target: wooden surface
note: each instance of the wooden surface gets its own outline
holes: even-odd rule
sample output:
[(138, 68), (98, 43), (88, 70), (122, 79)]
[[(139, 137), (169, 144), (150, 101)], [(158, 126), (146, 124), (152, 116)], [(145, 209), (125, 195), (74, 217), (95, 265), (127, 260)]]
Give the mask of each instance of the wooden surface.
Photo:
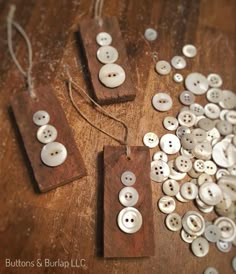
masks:
[[(86, 89), (83, 74), (84, 66), (81, 62), (75, 37), (79, 22), (92, 14), (92, 2), (87, 0), (75, 1), (20, 0), (11, 2), (17, 3), (16, 19), (26, 30), (32, 42), (34, 63), (33, 72), (36, 86), (50, 82), (65, 112), (77, 144), (80, 149), (88, 171), (89, 176), (44, 194), (37, 194), (34, 190), (26, 157), (9, 112), (10, 97), (24, 89), (24, 82), (9, 56), (7, 49), (5, 20), (10, 1), (0, 0), (0, 126), (0, 182), (1, 186), (0, 207), (0, 273), (26, 273), (26, 269), (5, 269), (5, 258), (28, 260), (35, 260), (45, 258), (66, 260), (83, 258), (87, 261), (84, 269), (40, 268), (29, 269), (27, 273), (122, 273), (194, 274), (201, 273), (208, 266), (215, 266), (221, 274), (232, 274), (231, 260), (235, 253), (235, 248), (226, 254), (221, 253), (211, 244), (209, 255), (200, 259), (193, 256), (188, 245), (181, 240), (179, 233), (173, 233), (167, 230), (164, 224), (165, 215), (158, 210), (156, 204), (162, 193), (160, 184), (152, 183), (156, 253), (154, 257), (138, 259), (104, 259), (100, 256), (102, 249), (102, 174), (100, 153), (105, 145), (118, 145), (113, 140), (92, 128), (78, 116), (68, 99), (68, 93), (61, 76), (64, 71), (63, 64), (69, 64), (73, 79)], [(234, 0), (134, 0), (105, 1), (103, 15), (118, 17), (123, 37), (126, 44), (131, 67), (131, 72), (137, 91), (136, 101), (105, 107), (129, 124), (131, 145), (142, 145), (142, 136), (149, 131), (155, 132), (160, 136), (166, 132), (162, 125), (162, 119), (167, 115), (176, 115), (180, 105), (177, 97), (183, 89), (183, 84), (173, 84), (172, 74), (166, 77), (159, 77), (154, 70), (155, 61), (159, 58), (169, 60), (176, 54), (181, 54), (181, 48), (186, 43), (194, 43), (198, 49), (198, 55), (192, 60), (187, 61), (187, 67), (183, 72), (184, 76), (191, 71), (198, 71), (204, 73), (217, 72), (222, 76), (225, 88), (236, 91), (235, 23), (236, 5)], [(116, 123), (103, 117), (78, 96), (76, 100), (83, 111), (101, 127), (120, 136), (124, 130)], [(158, 113), (151, 107), (151, 97), (158, 91), (168, 91), (172, 96), (175, 106), (167, 113)], [(23, 65), (27, 63), (25, 46), (21, 38), (13, 32), (17, 55)], [(149, 43), (144, 40), (143, 33), (148, 26), (158, 28), (159, 37), (155, 42)], [(176, 211), (182, 215), (189, 209), (196, 209), (192, 203), (182, 204), (178, 202)], [(203, 216), (209, 221), (216, 216), (213, 214)], [(203, 96), (196, 101), (204, 101)], [(157, 150), (152, 148), (151, 153)]]
[[(86, 169), (80, 153), (76, 145), (64, 113), (56, 97), (55, 97), (53, 89), (49, 86), (43, 86), (34, 91), (36, 92), (37, 99), (32, 99), (27, 92), (23, 91), (12, 98), (11, 105), (14, 115), (15, 120), (21, 135), (25, 149), (27, 153), (33, 171), (36, 184), (41, 192), (45, 192), (80, 178), (86, 175)], [(39, 127), (33, 123), (33, 114), (40, 110), (44, 110), (49, 113), (50, 117), (49, 124), (54, 126), (57, 129), (58, 135), (55, 141), (63, 144), (67, 150), (67, 158), (63, 164), (53, 168), (43, 164), (40, 157), (42, 149), (44, 145), (37, 140), (36, 135)]]
[[(148, 148), (143, 146), (131, 146), (131, 158), (129, 161), (126, 156), (126, 148), (121, 146), (105, 146), (104, 149), (104, 257), (108, 258), (121, 257), (145, 257), (154, 255), (154, 237), (153, 232), (154, 228), (153, 221), (152, 194), (149, 173), (150, 175), (150, 154)], [(132, 171), (136, 177), (136, 181), (133, 186), (137, 191), (139, 195), (139, 199), (137, 203), (134, 207), (138, 209), (141, 214), (143, 219), (143, 223), (139, 231), (133, 234), (128, 234), (121, 231), (117, 225), (117, 217), (119, 213), (124, 207), (120, 203), (118, 197), (121, 190), (124, 186), (121, 181), (121, 174), (127, 170)]]
[[(101, 20), (89, 19), (81, 20), (79, 31), (80, 37), (78, 45), (81, 51), (81, 58), (85, 57), (89, 76), (88, 79), (88, 87), (90, 82), (90, 86), (93, 92), (97, 102), (100, 104), (107, 104), (116, 103), (134, 100), (136, 94), (136, 90), (133, 85), (131, 77), (132, 77), (128, 58), (127, 56), (125, 44), (120, 30), (119, 23), (116, 17), (106, 17)], [(97, 56), (97, 50), (99, 49), (99, 45), (96, 42), (96, 35), (100, 32), (105, 32), (109, 33), (112, 37), (112, 41), (111, 45), (117, 49), (119, 56), (118, 60), (115, 63), (121, 66), (124, 70), (126, 74), (126, 78), (123, 84), (115, 88), (108, 88), (101, 83), (98, 77), (99, 72), (103, 65), (98, 61)]]

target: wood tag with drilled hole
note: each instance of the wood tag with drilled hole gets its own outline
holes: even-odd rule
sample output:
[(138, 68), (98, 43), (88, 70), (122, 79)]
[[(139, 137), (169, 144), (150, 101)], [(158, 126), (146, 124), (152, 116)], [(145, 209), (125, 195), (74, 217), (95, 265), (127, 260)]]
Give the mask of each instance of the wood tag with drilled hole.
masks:
[[(124, 41), (121, 34), (118, 21), (116, 17), (111, 17), (107, 18), (103, 18), (99, 20), (92, 19), (88, 19), (84, 20), (80, 23), (80, 42), (82, 45), (84, 57), (86, 58), (88, 72), (90, 77), (91, 87), (93, 91), (96, 101), (100, 104), (110, 104), (134, 100), (136, 95), (136, 91), (131, 79), (131, 71), (127, 55)], [(101, 83), (98, 76), (100, 70), (103, 64), (98, 61), (97, 56), (97, 52), (100, 46), (97, 44), (96, 39), (97, 34), (101, 32), (105, 32), (109, 33), (112, 37), (112, 41), (111, 46), (117, 49), (119, 55), (118, 59), (115, 63), (119, 65), (125, 70), (126, 78), (123, 84), (115, 88), (108, 88)]]
[[(131, 160), (127, 160), (125, 147), (121, 146), (105, 146), (104, 149), (104, 257), (139, 257), (154, 256), (154, 226), (153, 219), (152, 196), (150, 177), (150, 154), (149, 149), (143, 146), (135, 146), (131, 147)], [(138, 209), (142, 216), (143, 221), (140, 230), (133, 234), (127, 234), (120, 229), (117, 222), (118, 213), (125, 207), (119, 202), (119, 191), (126, 186), (121, 181), (121, 174), (126, 171), (132, 171), (136, 177), (136, 182), (132, 185), (137, 191), (139, 195), (138, 201), (134, 208)]]
[[(36, 90), (37, 99), (35, 100), (31, 98), (27, 92), (22, 93), (14, 96), (11, 101), (11, 105), (17, 125), (21, 135), (24, 145), (27, 154), (34, 174), (35, 179), (41, 192), (45, 192), (57, 187), (63, 185), (86, 175), (86, 169), (82, 158), (73, 138), (72, 133), (60, 104), (55, 95), (53, 89), (49, 86), (42, 86)], [(40, 110), (44, 110), (49, 113), (50, 117), (49, 124), (56, 128), (58, 134), (55, 142), (60, 142), (67, 148), (67, 157), (64, 163), (55, 167), (46, 166), (41, 160), (41, 151), (44, 145), (38, 141), (36, 136), (39, 126), (35, 125), (33, 121), (33, 114)]]

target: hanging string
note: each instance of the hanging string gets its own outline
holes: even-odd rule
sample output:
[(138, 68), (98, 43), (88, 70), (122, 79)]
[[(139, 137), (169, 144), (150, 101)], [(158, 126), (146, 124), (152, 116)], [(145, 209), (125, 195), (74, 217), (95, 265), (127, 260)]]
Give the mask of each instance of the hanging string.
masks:
[(94, 18), (97, 19), (101, 19), (102, 10), (103, 8), (104, 0), (94, 0), (96, 1), (95, 3), (94, 14)]
[[(75, 82), (73, 80), (70, 74), (67, 66), (65, 66), (65, 70), (68, 77), (68, 87), (70, 100), (77, 111), (83, 118), (83, 119), (93, 127), (108, 136), (121, 144), (126, 146), (126, 154), (128, 159), (130, 159), (130, 156), (131, 152), (130, 147), (128, 144), (128, 126), (121, 120), (109, 113), (103, 108), (94, 100), (88, 95), (86, 91)], [(75, 102), (73, 96), (72, 89), (72, 85), (82, 92), (87, 98), (87, 99), (95, 105), (103, 114), (116, 121), (117, 122), (121, 123), (125, 129), (125, 133), (124, 140), (118, 138), (104, 130), (96, 126), (79, 108)]]
[[(33, 83), (31, 73), (32, 75), (32, 47), (29, 39), (23, 28), (16, 22), (13, 20), (16, 7), (14, 6), (16, 5), (11, 5), (10, 8), (7, 19), (7, 38), (9, 51), (12, 58), (19, 71), (22, 73), (26, 80), (27, 84), (27, 86), (30, 96), (35, 99), (36, 95), (33, 88)], [(15, 53), (13, 49), (12, 36), (12, 27), (13, 25), (20, 34), (21, 34), (25, 41), (27, 46), (28, 52), (28, 67), (27, 71), (24, 70), (17, 59)]]

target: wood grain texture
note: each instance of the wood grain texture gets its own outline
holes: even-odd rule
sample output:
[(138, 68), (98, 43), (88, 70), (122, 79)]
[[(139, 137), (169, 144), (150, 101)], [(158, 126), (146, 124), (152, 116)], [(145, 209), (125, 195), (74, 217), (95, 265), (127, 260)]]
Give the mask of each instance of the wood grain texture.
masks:
[[(154, 215), (154, 228), (155, 256), (147, 258), (104, 259), (101, 255), (103, 248), (103, 177), (101, 152), (104, 145), (119, 145), (114, 141), (92, 128), (77, 114), (71, 105), (65, 83), (61, 79), (65, 64), (69, 65), (73, 79), (86, 89), (87, 85), (84, 79), (84, 64), (81, 59), (75, 37), (81, 21), (91, 16), (93, 8), (91, 1), (84, 0), (78, 1), (18, 0), (13, 1), (0, 0), (0, 125), (0, 183), (1, 187), (0, 204), (0, 273), (8, 273), (70, 273), (95, 273), (180, 274), (201, 274), (207, 266), (215, 266), (221, 274), (233, 274), (231, 260), (235, 254), (235, 247), (228, 253), (223, 254), (216, 249), (215, 245), (211, 244), (209, 254), (203, 258), (194, 257), (188, 245), (181, 240), (179, 233), (170, 232), (165, 226), (164, 221), (166, 216), (157, 209), (157, 201), (163, 195), (160, 184), (152, 183), (152, 196)], [(236, 42), (235, 36), (236, 24), (235, 20), (236, 8), (235, 0), (132, 0), (108, 1), (104, 0), (103, 16), (117, 16), (129, 59), (131, 74), (137, 93), (134, 101), (104, 107), (128, 124), (130, 131), (129, 139), (132, 145), (142, 145), (142, 139), (145, 132), (154, 131), (159, 137), (168, 132), (162, 126), (163, 118), (168, 115), (175, 116), (182, 106), (177, 98), (184, 88), (183, 84), (175, 84), (172, 79), (173, 73), (165, 77), (156, 74), (154, 67), (158, 59), (170, 60), (174, 55), (181, 54), (182, 46), (186, 43), (193, 43), (198, 49), (198, 55), (192, 60), (187, 59), (187, 67), (182, 72), (184, 76), (193, 71), (205, 73), (217, 72), (222, 76), (225, 88), (236, 91), (236, 58), (235, 54)], [(24, 81), (10, 58), (7, 48), (5, 19), (11, 2), (17, 5), (16, 19), (25, 29), (31, 40), (33, 48), (33, 75), (36, 84), (51, 84), (64, 111), (77, 145), (80, 149), (88, 171), (88, 176), (42, 195), (35, 193), (20, 140), (8, 110), (11, 96), (24, 90)], [(58, 267), (25, 269), (5, 267), (5, 258), (32, 260), (48, 258), (52, 260), (65, 260), (85, 258), (87, 267), (63, 269)], [(75, 99), (81, 109), (99, 126), (118, 136), (123, 133), (122, 128), (114, 122), (103, 117), (79, 96)], [(158, 91), (166, 91), (172, 96), (174, 104), (172, 109), (166, 113), (155, 112), (151, 105), (151, 98)], [(25, 45), (19, 35), (14, 32), (14, 46), (23, 66), (27, 62)], [(147, 27), (155, 27), (158, 32), (158, 39), (151, 43), (146, 42), (142, 36)], [(188, 210), (198, 210), (193, 203), (182, 204), (177, 202), (176, 212), (182, 215)], [(213, 213), (204, 215), (205, 220), (212, 220), (217, 216)], [(198, 96), (197, 102), (205, 103), (205, 96)], [(159, 149), (151, 149), (151, 155)]]
[[(12, 98), (11, 104), (16, 122), (22, 137), (25, 148), (33, 170), (35, 179), (41, 192), (45, 192), (70, 182), (80, 178), (86, 175), (86, 169), (81, 155), (76, 145), (64, 113), (56, 97), (55, 97), (53, 89), (49, 86), (43, 86), (34, 91), (38, 99), (32, 99), (27, 91), (24, 92)], [(49, 113), (50, 117), (49, 125), (52, 125), (57, 129), (58, 135), (55, 141), (63, 144), (67, 150), (67, 156), (66, 160), (62, 165), (52, 168), (42, 163), (40, 156), (43, 144), (38, 141), (36, 137), (37, 131), (39, 127), (33, 123), (33, 116), (36, 111), (43, 110)]]
[[(110, 258), (119, 257), (145, 257), (154, 255), (154, 234), (152, 199), (152, 194), (150, 180), (150, 153), (148, 148), (141, 146), (131, 147), (131, 160), (127, 160), (125, 147), (121, 146), (105, 146), (104, 149), (104, 257)], [(136, 176), (136, 181), (133, 186), (137, 191), (139, 195), (139, 199), (137, 203), (134, 207), (138, 209), (142, 216), (143, 220), (143, 224), (139, 231), (133, 234), (128, 234), (121, 231), (117, 224), (117, 217), (119, 213), (124, 207), (120, 203), (118, 198), (120, 190), (124, 187), (121, 181), (121, 174), (126, 171), (132, 171)]]
[[(120, 29), (118, 21), (116, 17), (106, 17), (101, 20), (89, 19), (83, 20), (80, 24), (80, 39), (86, 59), (90, 81), (91, 81), (91, 87), (96, 99), (99, 104), (109, 104), (123, 102), (127, 101), (134, 100), (136, 92), (131, 79), (131, 74), (130, 67), (127, 55), (125, 46)], [(98, 77), (98, 74), (103, 64), (100, 63), (97, 58), (97, 50), (99, 49), (99, 45), (96, 42), (96, 35), (101, 32), (105, 32), (109, 33), (112, 37), (112, 42), (111, 46), (115, 47), (117, 49), (119, 56), (118, 60), (115, 63), (119, 65), (124, 69), (126, 76), (125, 82), (118, 87), (114, 88), (108, 88), (101, 83)]]

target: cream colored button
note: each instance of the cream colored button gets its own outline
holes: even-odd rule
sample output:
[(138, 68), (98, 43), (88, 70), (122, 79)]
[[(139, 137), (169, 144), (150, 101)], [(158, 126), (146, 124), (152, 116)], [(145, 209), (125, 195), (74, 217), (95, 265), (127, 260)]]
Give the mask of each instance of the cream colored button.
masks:
[(184, 199), (180, 193), (181, 192), (177, 193), (175, 197), (176, 197), (176, 199), (182, 203), (190, 202), (188, 200)]
[(218, 270), (213, 267), (207, 267), (209, 268), (205, 269), (204, 274), (219, 274)]
[(191, 133), (191, 131), (188, 127), (184, 126), (181, 126), (177, 128), (176, 133), (177, 136), (179, 136), (177, 137), (181, 139), (184, 134), (187, 133)]
[(156, 40), (158, 35), (156, 30), (152, 28), (147, 28), (145, 31), (144, 36), (147, 41), (152, 41)]
[(223, 191), (223, 190), (222, 188), (223, 193), (222, 193), (223, 195), (221, 200), (216, 206), (216, 208), (224, 210), (230, 208), (230, 207), (232, 204), (232, 200), (229, 194)]
[(162, 199), (161, 197), (158, 203), (158, 206), (161, 212), (166, 213), (164, 214), (169, 214), (173, 212), (174, 211), (176, 207), (176, 203), (174, 199), (171, 197), (167, 196), (163, 196)]
[(186, 67), (186, 63), (185, 59), (181, 56), (174, 56), (171, 60), (171, 65), (176, 69), (184, 69)]
[(209, 174), (210, 175), (214, 175), (217, 171), (217, 167), (213, 161), (209, 160), (207, 161), (205, 161), (205, 173)]
[(219, 229), (221, 233), (220, 236), (220, 240), (226, 242), (232, 242), (236, 236), (236, 226), (234, 222), (234, 221), (229, 218), (225, 217), (220, 217), (215, 220), (214, 225), (216, 225)]
[(223, 140), (215, 145), (213, 148), (212, 155), (212, 157), (215, 163), (221, 167), (223, 167), (227, 168), (235, 164), (236, 158), (236, 150), (235, 146), (230, 143), (229, 141), (225, 141)]
[(212, 178), (209, 174), (203, 173), (198, 177), (198, 185), (200, 186), (205, 183), (212, 182), (213, 182), (213, 179)]
[(217, 88), (212, 88), (208, 90), (207, 94), (207, 98), (209, 102), (214, 103), (219, 103), (221, 101), (222, 97), (222, 90)]
[(233, 125), (236, 125), (236, 111), (234, 110), (232, 110), (226, 113), (226, 120)]
[(160, 140), (160, 146), (163, 151), (168, 154), (173, 154), (177, 153), (180, 149), (180, 146), (181, 148), (180, 142), (177, 136), (173, 134), (166, 134), (162, 136)]
[(218, 169), (216, 173), (216, 178), (217, 180), (221, 178), (221, 177), (226, 175), (230, 175), (229, 171), (225, 169)]
[(49, 113), (43, 110), (40, 110), (38, 111), (35, 113), (34, 113), (33, 117), (33, 121), (36, 125), (41, 126), (48, 124), (50, 120), (50, 115), (48, 114)]
[(201, 174), (202, 173), (198, 172), (193, 168), (188, 172), (188, 175), (192, 178), (198, 178)]
[(197, 238), (193, 241), (191, 245), (191, 249), (194, 255), (198, 257), (203, 257), (207, 255), (209, 251), (209, 245), (208, 241), (204, 238), (202, 237), (198, 237), (200, 238)]
[(178, 181), (179, 180), (185, 179), (184, 178), (186, 175), (186, 173), (178, 172), (174, 165), (174, 160), (172, 160), (168, 162), (168, 165), (170, 169), (169, 179), (170, 178)]
[(40, 127), (37, 132), (37, 138), (39, 142), (46, 144), (54, 141), (57, 137), (57, 132), (56, 128), (52, 126), (47, 124)]
[(195, 211), (189, 211), (183, 216), (182, 220), (182, 224), (184, 229), (188, 234), (198, 236), (202, 235), (205, 229), (205, 222), (203, 217), (202, 216), (202, 215)]
[(222, 93), (222, 99), (219, 103), (219, 105), (223, 108), (232, 109), (236, 107), (236, 96), (232, 91), (228, 90), (223, 90)]
[(168, 116), (164, 118), (163, 123), (164, 127), (168, 130), (173, 131), (171, 130), (176, 130), (179, 124), (177, 119), (174, 117), (173, 117)]
[(104, 64), (109, 64), (113, 63), (117, 61), (119, 55), (117, 49), (111, 46), (102, 46), (104, 47), (100, 47), (97, 52), (97, 57), (100, 62)]
[(220, 240), (221, 232), (218, 226), (214, 225), (213, 223), (212, 225), (208, 225), (205, 229), (204, 234), (205, 238), (210, 242), (215, 243)]
[(175, 160), (174, 164), (178, 171), (183, 172), (188, 172), (192, 167), (192, 163), (189, 157), (184, 156), (180, 155), (182, 156), (178, 156)]
[(156, 110), (164, 112), (165, 111), (167, 111), (171, 109), (173, 104), (171, 97), (166, 93), (157, 93), (157, 94), (153, 96), (152, 101), (153, 106)]
[(41, 159), (44, 164), (51, 167), (55, 167), (61, 165), (66, 160), (67, 156), (67, 151), (64, 145), (58, 142), (52, 142), (47, 144), (42, 148), (41, 153)]
[(215, 210), (218, 215), (221, 216), (230, 217), (228, 218), (234, 219), (236, 218), (235, 205), (233, 202), (232, 205), (227, 209), (221, 209), (217, 207), (215, 207)]
[(158, 137), (155, 133), (149, 132), (145, 134), (143, 138), (143, 142), (145, 145), (146, 146), (150, 148), (153, 148), (157, 146), (159, 142), (159, 138)]
[(207, 118), (202, 118), (204, 119), (199, 120), (198, 125), (200, 128), (206, 131), (208, 131), (214, 128), (214, 124), (212, 120)]
[(112, 40), (112, 38), (110, 34), (106, 32), (99, 32), (101, 33), (97, 34), (96, 39), (97, 44), (101, 46), (107, 46), (111, 44)]
[(207, 78), (207, 79), (209, 83), (210, 87), (217, 88), (221, 87), (223, 83), (222, 78), (221, 79), (220, 75), (213, 73), (211, 74), (209, 74)]
[(168, 196), (175, 196), (179, 191), (180, 187), (178, 183), (178, 182), (173, 179), (169, 179), (165, 181), (162, 186), (162, 189), (165, 195), (166, 194)]
[(225, 136), (232, 133), (233, 128), (231, 124), (232, 123), (227, 122), (229, 121), (224, 121), (220, 120), (222, 121), (218, 121), (216, 125), (216, 127), (221, 135)]
[(205, 139), (206, 141), (207, 135), (207, 134), (205, 130), (199, 128), (195, 128), (197, 129), (192, 130), (192, 134), (194, 137), (197, 143), (200, 143), (204, 141)]
[(192, 58), (196, 56), (197, 54), (197, 50), (195, 46), (191, 44), (189, 44), (185, 45), (182, 49), (182, 53), (185, 54), (183, 55), (189, 58)]
[(195, 100), (195, 97), (193, 93), (189, 91), (186, 90), (181, 93), (179, 99), (180, 97), (180, 102), (184, 105), (188, 105), (186, 106), (193, 104)]
[(203, 160), (199, 159), (197, 160), (195, 160), (193, 166), (193, 167), (196, 172), (200, 172), (200, 173), (205, 171), (205, 165)]
[(232, 243), (228, 242), (225, 242), (220, 240), (220, 242), (219, 240), (216, 244), (218, 250), (225, 253), (229, 252), (232, 248)]
[(196, 143), (196, 141), (194, 137), (191, 133), (186, 133), (181, 139), (181, 143), (184, 149), (193, 149), (195, 147)]
[(155, 181), (156, 182), (161, 182), (165, 181), (168, 177), (170, 173), (170, 171), (169, 167), (167, 163), (161, 160), (156, 160), (158, 161), (152, 161), (151, 164), (151, 171), (150, 176), (151, 180)]
[(205, 111), (203, 107), (202, 105), (201, 107), (201, 105), (197, 103), (192, 103), (194, 104), (191, 104), (189, 108), (190, 108), (190, 112), (191, 111), (198, 117), (204, 115)]
[(195, 199), (198, 193), (198, 187), (194, 184), (190, 182), (186, 182), (181, 185), (180, 192), (183, 198), (187, 200), (191, 200)]
[(223, 192), (229, 195), (232, 201), (236, 201), (236, 183), (235, 176), (229, 175), (228, 175), (221, 177), (217, 182)]
[(205, 110), (205, 114), (208, 118), (213, 119), (217, 119), (220, 115), (220, 109), (217, 105), (212, 103), (207, 103), (209, 104), (206, 104), (204, 108)]
[(121, 178), (121, 182), (126, 186), (131, 186), (136, 182), (136, 178), (135, 174), (131, 171), (126, 171), (122, 173)]
[(124, 208), (119, 212), (117, 220), (119, 228), (124, 232), (130, 234), (132, 234), (140, 230), (140, 229), (142, 225), (142, 216), (140, 212), (135, 208), (131, 207), (127, 207), (125, 208)]
[(153, 160), (155, 161), (156, 160), (161, 160), (165, 162), (168, 162), (168, 156), (166, 155), (167, 154), (161, 151), (157, 151), (159, 152), (155, 152), (153, 156)]
[(184, 79), (182, 74), (178, 73), (176, 73), (173, 75), (173, 79), (176, 83), (180, 83), (183, 82)]
[(137, 204), (139, 197), (139, 195), (136, 189), (132, 187), (123, 187), (119, 193), (119, 200), (122, 205), (127, 207), (129, 206), (133, 206)]
[(190, 111), (184, 111), (180, 112), (178, 116), (178, 120), (180, 124), (180, 125), (184, 126), (191, 127), (194, 125), (196, 118), (196, 116)]
[(170, 73), (171, 69), (171, 67), (169, 63), (168, 62), (164, 60), (161, 60), (157, 62), (155, 67), (158, 74), (162, 75), (166, 75)]
[(102, 66), (99, 72), (99, 79), (103, 85), (104, 85), (109, 88), (114, 88), (119, 86), (123, 84), (125, 80), (126, 76), (124, 69), (120, 66), (116, 64), (107, 64)]
[(199, 189), (199, 195), (201, 200), (208, 205), (214, 205), (218, 204), (221, 200), (223, 196), (222, 191), (218, 185), (214, 183), (210, 182), (209, 182), (201, 185)]
[(168, 215), (167, 216), (165, 220), (165, 223), (168, 229), (172, 231), (179, 231), (182, 227), (181, 218), (179, 214), (175, 213), (172, 213)]
[(208, 81), (205, 76), (199, 73), (191, 73), (186, 77), (185, 81), (185, 85), (187, 89), (197, 95), (200, 95), (206, 93), (206, 90), (207, 92), (209, 86)]
[(187, 233), (183, 228), (181, 231), (181, 237), (184, 242), (188, 243), (192, 243), (194, 239), (196, 239), (197, 236), (191, 235)]

